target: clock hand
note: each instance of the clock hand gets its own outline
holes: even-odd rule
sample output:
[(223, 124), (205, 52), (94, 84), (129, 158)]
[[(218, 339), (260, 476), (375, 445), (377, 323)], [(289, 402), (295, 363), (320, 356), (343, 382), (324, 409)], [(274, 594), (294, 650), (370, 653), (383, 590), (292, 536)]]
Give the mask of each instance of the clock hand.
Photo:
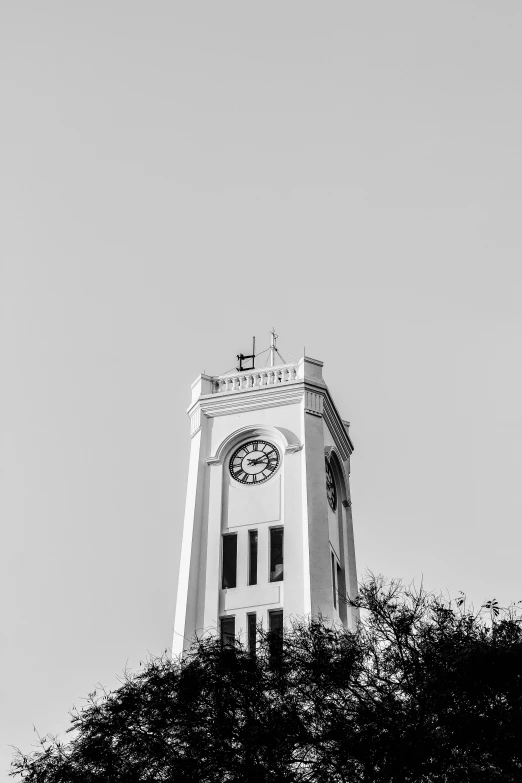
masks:
[(272, 462), (275, 460), (272, 458), (269, 459), (267, 454), (266, 458), (264, 457), (260, 457), (256, 458), (253, 460), (247, 460), (250, 465), (260, 464), (258, 463), (265, 462), (266, 460), (267, 463)]

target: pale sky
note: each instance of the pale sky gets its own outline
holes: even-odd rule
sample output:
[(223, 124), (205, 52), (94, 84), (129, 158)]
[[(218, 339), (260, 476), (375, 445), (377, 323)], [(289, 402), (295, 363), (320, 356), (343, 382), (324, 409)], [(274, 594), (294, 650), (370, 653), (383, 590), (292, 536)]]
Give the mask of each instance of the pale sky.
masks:
[(34, 733), (64, 732), (69, 710), (100, 682), (113, 688), (123, 668), (170, 647), (189, 449), (188, 407), (191, 383), (201, 370), (214, 375), (229, 369), (256, 334), (259, 350), (269, 344), (269, 328), (276, 326), (282, 356), (307, 354), (324, 361), (324, 375), (342, 416), (353, 423), (352, 493), (358, 570), (411, 579), (453, 596), (462, 589), (477, 606), (494, 596), (503, 604), (522, 599), (520, 567), (522, 494), (521, 250), (522, 246), (522, 7), (519, 1), (461, 2), (454, 0), (208, 2), (109, 0), (4, 2), (0, 4), (0, 122), (1, 492), (1, 592), (0, 771), (8, 767), (11, 743), (29, 749)]

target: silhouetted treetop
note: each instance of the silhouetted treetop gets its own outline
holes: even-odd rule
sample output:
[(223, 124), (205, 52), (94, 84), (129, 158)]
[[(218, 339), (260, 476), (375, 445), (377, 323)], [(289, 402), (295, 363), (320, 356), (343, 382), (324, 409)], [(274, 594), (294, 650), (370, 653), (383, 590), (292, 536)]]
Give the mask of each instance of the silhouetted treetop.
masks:
[(522, 625), (516, 612), (486, 605), (486, 614), (467, 609), (463, 598), (452, 604), (419, 589), (373, 577), (362, 585), (357, 601), (362, 619), (354, 633), (331, 626), (322, 620), (296, 621), (283, 637), (260, 630), (255, 656), (239, 643), (225, 646), (213, 636), (197, 639), (184, 659), (153, 658), (136, 674), (126, 674), (121, 687), (109, 693), (90, 694), (86, 707), (72, 713), (70, 742), (45, 737), (33, 754), (17, 753), (11, 774), (31, 783), (129, 783), (171, 781), (212, 783), (248, 781), (339, 783), (499, 782), (522, 781)]

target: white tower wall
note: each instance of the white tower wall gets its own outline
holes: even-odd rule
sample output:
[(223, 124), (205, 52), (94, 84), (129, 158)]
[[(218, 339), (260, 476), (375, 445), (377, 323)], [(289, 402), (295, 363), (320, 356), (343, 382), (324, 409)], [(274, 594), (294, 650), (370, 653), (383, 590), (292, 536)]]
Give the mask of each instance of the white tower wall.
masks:
[[(340, 418), (322, 376), (322, 363), (304, 356), (300, 363), (215, 377), (201, 375), (193, 385), (190, 415), (192, 437), (175, 620), (173, 652), (178, 654), (189, 645), (195, 633), (216, 632), (221, 618), (234, 615), (236, 634), (245, 634), (247, 613), (253, 613), (267, 627), (269, 610), (282, 609), (285, 619), (319, 614), (350, 627), (357, 619), (353, 610), (333, 598), (332, 551), (339, 576), (335, 590), (355, 597), (357, 584), (349, 486), (350, 456), (353, 448), (345, 423)], [(276, 473), (263, 484), (244, 486), (233, 479), (228, 468), (231, 455), (238, 446), (251, 439), (265, 440), (277, 446), (281, 459)], [(229, 533), (237, 534), (237, 587), (221, 588), (222, 535)], [(284, 528), (284, 581), (269, 582), (269, 538), (271, 526)], [(249, 529), (258, 531), (258, 572), (256, 585), (247, 585)], [(337, 508), (333, 512), (328, 504), (325, 479), (325, 459), (329, 460), (337, 490)]]

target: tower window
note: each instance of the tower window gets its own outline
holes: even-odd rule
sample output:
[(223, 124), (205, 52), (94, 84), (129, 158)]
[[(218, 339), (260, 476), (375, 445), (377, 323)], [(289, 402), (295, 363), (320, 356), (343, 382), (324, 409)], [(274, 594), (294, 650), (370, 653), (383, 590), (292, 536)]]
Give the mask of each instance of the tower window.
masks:
[(269, 611), (269, 651), (271, 664), (278, 666), (281, 661), (281, 657), (283, 649), (283, 611), (281, 610)]
[(256, 613), (251, 613), (247, 615), (247, 635), (248, 649), (251, 654), (255, 656), (256, 648), (256, 638), (257, 628), (256, 630), (257, 618)]
[(283, 631), (283, 610), (275, 610), (269, 612), (269, 631), (282, 637)]
[(283, 568), (283, 528), (270, 528), (270, 582), (282, 581), (284, 573)]
[(258, 532), (257, 531), (249, 531), (249, 576), (248, 585), (257, 585), (257, 571), (258, 549)]
[(221, 619), (221, 641), (223, 646), (234, 646), (235, 640), (235, 617), (225, 617)]
[(223, 536), (223, 556), (222, 579), (222, 588), (236, 588), (237, 568), (237, 534), (229, 534)]
[(337, 601), (336, 578), (336, 565), (335, 558), (333, 552), (331, 554), (332, 582), (333, 596), (333, 604), (334, 608), (337, 608)]

